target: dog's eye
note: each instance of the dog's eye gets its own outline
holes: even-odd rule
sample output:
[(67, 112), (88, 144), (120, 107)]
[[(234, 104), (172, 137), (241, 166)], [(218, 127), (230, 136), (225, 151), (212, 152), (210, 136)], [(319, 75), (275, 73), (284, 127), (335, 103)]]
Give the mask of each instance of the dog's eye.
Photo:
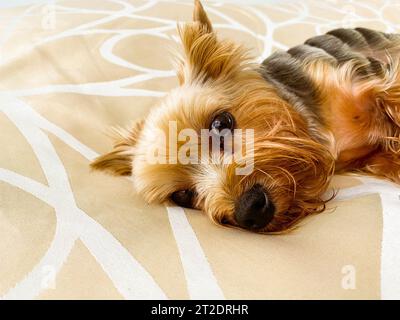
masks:
[(187, 190), (181, 190), (173, 192), (170, 197), (172, 201), (178, 205), (179, 206), (187, 208), (193, 208), (193, 201), (195, 193), (195, 192), (189, 189), (185, 189)]
[(210, 126), (210, 130), (219, 132), (225, 129), (232, 130), (234, 129), (235, 123), (234, 117), (233, 117), (231, 113), (227, 112), (223, 112), (217, 115), (216, 115), (212, 121)]

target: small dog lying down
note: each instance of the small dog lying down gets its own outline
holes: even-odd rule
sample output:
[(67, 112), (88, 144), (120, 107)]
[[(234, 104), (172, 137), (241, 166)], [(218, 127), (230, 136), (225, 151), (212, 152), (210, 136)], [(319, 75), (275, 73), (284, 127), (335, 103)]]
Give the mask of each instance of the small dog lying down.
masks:
[(333, 30), (324, 35), (314, 37), (286, 52), (274, 53), (260, 65), (253, 62), (245, 48), (230, 41), (218, 38), (200, 2), (195, 0), (193, 21), (179, 28), (184, 54), (177, 58), (176, 69), (180, 85), (169, 94), (146, 118), (139, 121), (128, 131), (120, 133), (112, 151), (99, 157), (91, 164), (92, 168), (133, 177), (134, 187), (148, 202), (163, 202), (171, 200), (180, 206), (203, 210), (215, 223), (262, 233), (279, 232), (291, 229), (303, 218), (310, 214), (322, 212), (327, 201), (323, 196), (334, 173), (356, 172), (385, 178), (400, 184), (400, 36), (362, 28)]

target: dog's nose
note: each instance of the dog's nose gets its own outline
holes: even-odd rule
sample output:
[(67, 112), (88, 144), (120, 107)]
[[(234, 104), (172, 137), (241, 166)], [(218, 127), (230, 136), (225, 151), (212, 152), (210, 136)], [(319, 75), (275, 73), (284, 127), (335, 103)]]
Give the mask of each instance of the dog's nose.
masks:
[(248, 229), (260, 229), (265, 227), (272, 219), (274, 215), (275, 209), (273, 204), (268, 198), (266, 193), (261, 185), (256, 184), (250, 189), (243, 193), (240, 198), (236, 204), (235, 211), (235, 218), (237, 223), (242, 227)]

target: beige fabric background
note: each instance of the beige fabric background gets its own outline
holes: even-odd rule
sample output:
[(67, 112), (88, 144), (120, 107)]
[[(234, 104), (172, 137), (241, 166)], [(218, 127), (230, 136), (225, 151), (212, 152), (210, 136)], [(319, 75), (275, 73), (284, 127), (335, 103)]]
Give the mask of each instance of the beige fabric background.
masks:
[[(375, 299), (400, 297), (400, 241), (397, 235), (400, 225), (400, 188), (389, 183), (354, 177), (336, 177), (333, 187), (341, 189), (338, 198), (330, 204), (327, 212), (306, 220), (298, 230), (283, 236), (263, 236), (214, 226), (198, 211), (147, 205), (134, 194), (129, 180), (90, 172), (87, 164), (98, 154), (109, 150), (111, 145), (105, 134), (109, 126), (126, 126), (134, 119), (146, 114), (168, 90), (177, 84), (171, 69), (169, 49), (178, 47), (175, 21), (191, 20), (192, 1), (68, 1), (0, 9), (0, 258), (0, 297), (7, 299), (95, 299), (197, 298), (202, 299)], [(386, 31), (399, 31), (400, 8), (397, 1), (291, 1), (257, 4), (204, 1), (207, 12), (221, 37), (231, 37), (251, 47), (257, 57), (264, 58), (270, 53), (302, 42), (309, 37), (339, 26), (364, 26)]]

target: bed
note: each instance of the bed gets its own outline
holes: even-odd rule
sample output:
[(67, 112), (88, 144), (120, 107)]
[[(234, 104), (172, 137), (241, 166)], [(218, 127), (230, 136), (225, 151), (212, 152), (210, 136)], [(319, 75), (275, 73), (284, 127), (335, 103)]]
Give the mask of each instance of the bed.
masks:
[[(37, 2), (1, 7), (0, 55), (0, 298), (5, 299), (400, 299), (400, 187), (388, 182), (359, 176), (336, 176), (331, 187), (339, 193), (324, 213), (308, 218), (293, 232), (278, 236), (267, 236), (214, 226), (200, 211), (147, 204), (133, 192), (130, 180), (90, 171), (88, 164), (98, 155), (112, 148), (106, 132), (110, 126), (128, 126), (133, 120), (145, 115), (167, 91), (178, 84), (171, 66), (169, 49), (179, 47), (175, 22), (191, 20), (193, 1), (108, 1), (67, 1)], [(230, 37), (252, 48), (254, 55), (263, 59), (275, 50), (284, 50), (313, 36), (337, 27), (367, 27), (390, 32), (400, 31), (400, 6), (394, 1), (301, 1), (202, 1), (220, 37)]]

